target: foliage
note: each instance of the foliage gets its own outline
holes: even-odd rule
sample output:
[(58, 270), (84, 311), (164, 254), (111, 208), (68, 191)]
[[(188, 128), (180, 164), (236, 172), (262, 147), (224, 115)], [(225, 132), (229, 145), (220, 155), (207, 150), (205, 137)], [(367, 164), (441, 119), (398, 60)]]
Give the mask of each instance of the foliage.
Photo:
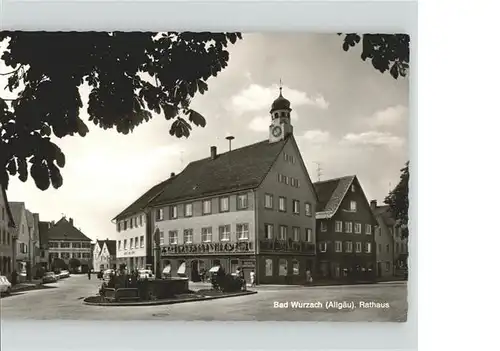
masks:
[[(58, 188), (64, 183), (60, 170), (66, 163), (65, 153), (54, 143), (54, 137), (61, 138), (77, 134), (83, 137), (89, 132), (89, 128), (81, 118), (81, 109), (86, 108), (90, 122), (103, 129), (115, 128), (119, 133), (128, 134), (142, 123), (151, 120), (153, 113), (162, 114), (170, 123), (170, 136), (189, 137), (193, 125), (204, 127), (207, 121), (201, 114), (190, 108), (192, 98), (198, 93), (202, 94), (208, 90), (207, 80), (221, 72), (228, 65), (229, 53), (226, 48), (241, 38), (241, 33), (210, 33), (174, 32), (162, 33), (140, 32), (0, 32), (0, 41), (7, 42), (7, 49), (1, 57), (5, 65), (12, 68), (12, 72), (0, 72), (1, 76), (8, 76), (7, 90), (17, 94), (17, 98), (10, 100), (0, 96), (0, 184), (7, 186), (10, 177), (17, 175), (22, 182), (26, 181), (29, 173), (39, 189)], [(88, 102), (84, 107), (79, 87), (85, 84), (91, 87)]]
[(71, 258), (69, 261), (69, 266), (71, 269), (75, 269), (81, 266), (81, 264), (80, 260), (79, 260), (75, 258)]
[(341, 34), (338, 35), (344, 35), (343, 50), (347, 51), (361, 42), (362, 48), (361, 59), (364, 61), (369, 58), (374, 68), (383, 73), (389, 70), (391, 75), (395, 80), (399, 77), (406, 77), (409, 67), (409, 63), (410, 53), (409, 49), (410, 37), (406, 34), (365, 34), (361, 36), (353, 33), (349, 34)]
[(57, 271), (63, 270), (67, 270), (68, 268), (68, 266), (63, 259), (58, 258), (54, 258), (52, 262), (52, 270), (59, 270)]
[(390, 206), (390, 209), (396, 220), (401, 226), (402, 230), (402, 235), (404, 238), (408, 237), (408, 215), (409, 201), (408, 197), (409, 191), (409, 161), (405, 163), (405, 167), (401, 169), (400, 181), (384, 200), (385, 203)]

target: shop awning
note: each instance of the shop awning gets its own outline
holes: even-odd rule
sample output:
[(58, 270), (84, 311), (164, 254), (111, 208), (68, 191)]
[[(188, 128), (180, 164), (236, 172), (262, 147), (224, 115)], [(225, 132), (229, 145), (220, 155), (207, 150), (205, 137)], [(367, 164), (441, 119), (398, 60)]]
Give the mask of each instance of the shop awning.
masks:
[(209, 271), (210, 272), (218, 272), (220, 268), (220, 266), (216, 266), (212, 267)]
[(186, 264), (184, 261), (180, 266), (177, 272), (177, 274), (179, 274), (184, 275), (186, 271)]
[(162, 273), (165, 274), (170, 274), (171, 270), (171, 265), (167, 265), (163, 270)]

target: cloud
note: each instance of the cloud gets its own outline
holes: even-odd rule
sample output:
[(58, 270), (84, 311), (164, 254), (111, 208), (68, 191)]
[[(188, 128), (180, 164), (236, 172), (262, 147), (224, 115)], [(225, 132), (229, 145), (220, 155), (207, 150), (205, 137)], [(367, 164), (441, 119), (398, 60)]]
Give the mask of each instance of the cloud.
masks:
[(328, 131), (316, 130), (308, 130), (310, 131), (306, 131), (302, 137), (304, 139), (310, 142), (317, 143), (322, 143), (326, 142), (330, 140), (330, 134)]
[[(247, 112), (259, 111), (269, 109), (271, 104), (276, 98), (278, 94), (279, 88), (277, 85), (266, 87), (256, 84), (250, 84), (249, 86), (230, 98), (227, 107), (227, 109), (236, 114), (240, 115)], [(297, 106), (305, 106), (303, 105), (314, 106), (323, 109), (328, 108), (329, 104), (322, 95), (314, 96), (310, 96), (305, 92), (284, 87), (283, 88), (283, 94), (287, 99), (291, 101), (292, 107)]]
[(387, 132), (369, 131), (370, 132), (357, 133), (359, 134), (351, 133), (347, 134), (342, 138), (341, 143), (345, 145), (358, 146), (364, 146), (381, 147), (385, 146), (390, 147), (398, 147), (402, 146), (405, 142), (404, 138), (399, 137)]
[(381, 127), (392, 127), (400, 125), (403, 123), (407, 123), (408, 112), (408, 108), (402, 105), (395, 105), (387, 108), (383, 110), (379, 110), (369, 117), (369, 123), (372, 127), (376, 128)]
[[(268, 131), (269, 127), (271, 123), (271, 117), (270, 115), (268, 116), (257, 116), (252, 119), (248, 125), (248, 129), (258, 132), (263, 132)], [(297, 113), (293, 112), (291, 114), (291, 120), (293, 121), (297, 121), (298, 117)]]
[(248, 126), (251, 130), (258, 132), (263, 132), (268, 130), (269, 129), (270, 121), (270, 117), (268, 116), (265, 116), (261, 117), (256, 117), (252, 119)]

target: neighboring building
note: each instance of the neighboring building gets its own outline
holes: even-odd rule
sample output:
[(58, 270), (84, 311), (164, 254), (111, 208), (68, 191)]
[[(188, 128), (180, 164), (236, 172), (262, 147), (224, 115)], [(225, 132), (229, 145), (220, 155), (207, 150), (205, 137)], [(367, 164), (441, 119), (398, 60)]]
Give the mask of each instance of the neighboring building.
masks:
[(26, 209), (26, 215), (29, 235), (31, 239), (29, 244), (28, 251), (28, 261), (31, 262), (31, 265), (34, 266), (40, 263), (40, 253), (39, 230), (39, 213), (33, 213)]
[(96, 272), (101, 270), (112, 269), (117, 269), (116, 252), (116, 241), (107, 239), (105, 240), (97, 240), (94, 246), (93, 257), (93, 268)]
[(72, 218), (62, 217), (57, 223), (53, 224), (51, 222), (47, 233), (49, 250), (49, 266), (55, 258), (63, 259), (68, 265), (71, 258), (75, 258), (80, 261), (82, 271), (85, 271), (91, 268), (90, 263), (92, 255), (91, 248), (91, 239), (84, 235), (79, 229), (74, 226), (74, 222)]
[(248, 281), (251, 270), (255, 270), (258, 283), (301, 283), (305, 281), (306, 271), (313, 270), (316, 252), (315, 225), (316, 194), (293, 135), (293, 128), (290, 117), (290, 102), (280, 94), (272, 105), (268, 139), (251, 145), (220, 154), (213, 145), (210, 150), (210, 157), (192, 162), (179, 174), (173, 178), (149, 204), (154, 210), (153, 222), (160, 232), (161, 256), (161, 269), (167, 268), (174, 275), (187, 276), (196, 281), (201, 270), (209, 271), (212, 266), (222, 265), (227, 272), (234, 272), (237, 267), (241, 267)]
[(4, 188), (0, 185), (0, 274), (9, 277), (14, 267), (15, 258), (14, 247), (14, 241), (12, 238), (12, 231), (14, 231), (15, 223), (8, 201), (6, 192)]
[(376, 222), (371, 210), (370, 205), (356, 176), (348, 176), (314, 183), (319, 200), (316, 213), (317, 223), (316, 227), (317, 237), (317, 249), (318, 269), (317, 273), (320, 278), (340, 280), (371, 280), (375, 278), (375, 264), (376, 260), (375, 243), (373, 232)]
[(16, 263), (14, 267), (21, 276), (26, 276), (30, 260), (30, 254), (29, 249), (32, 244), (32, 240), (29, 226), (28, 225), (28, 211), (26, 210), (24, 202), (10, 202), (9, 204), (12, 212), (16, 227), (12, 233), (12, 237), (14, 241), (14, 255)]
[(49, 248), (48, 231), (52, 224), (51, 222), (41, 221), (38, 222), (39, 236), (39, 257), (40, 265), (46, 270), (50, 269), (49, 268), (48, 260), (49, 256)]
[(170, 183), (174, 176), (172, 173), (170, 178), (156, 185), (150, 189), (124, 210), (112, 220), (116, 222), (117, 236), (117, 245), (116, 249), (117, 265), (124, 264), (131, 270), (137, 268), (153, 267), (153, 244), (152, 239), (153, 235), (151, 214), (148, 206), (152, 199), (159, 194), (168, 183)]
[(391, 212), (389, 205), (378, 206), (376, 200), (371, 200), (370, 205), (378, 223), (375, 233), (375, 239), (377, 247), (377, 277), (383, 279), (395, 276), (399, 274), (398, 270), (407, 268), (408, 248), (407, 239), (402, 237), (402, 228), (398, 224)]

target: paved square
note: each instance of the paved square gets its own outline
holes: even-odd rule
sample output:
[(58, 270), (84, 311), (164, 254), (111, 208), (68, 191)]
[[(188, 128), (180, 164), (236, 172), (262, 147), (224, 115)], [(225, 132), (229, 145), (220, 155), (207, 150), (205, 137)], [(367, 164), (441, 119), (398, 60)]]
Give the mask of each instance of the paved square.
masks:
[[(73, 276), (53, 284), (53, 289), (24, 292), (0, 299), (1, 313), (2, 320), (27, 319), (104, 320), (173, 320), (232, 321), (338, 321), (342, 322), (353, 321), (361, 322), (374, 321), (384, 321), (399, 322), (407, 320), (407, 287), (405, 282), (384, 283), (365, 285), (316, 287), (266, 286), (256, 288), (258, 294), (209, 301), (195, 302), (161, 306), (133, 307), (104, 307), (83, 305), (82, 298), (96, 294), (100, 282), (94, 277), (89, 281), (86, 276)], [(354, 303), (355, 309), (337, 307), (342, 304), (346, 305)], [(302, 308), (291, 306), (304, 302)], [(275, 305), (286, 306), (278, 309)]]

